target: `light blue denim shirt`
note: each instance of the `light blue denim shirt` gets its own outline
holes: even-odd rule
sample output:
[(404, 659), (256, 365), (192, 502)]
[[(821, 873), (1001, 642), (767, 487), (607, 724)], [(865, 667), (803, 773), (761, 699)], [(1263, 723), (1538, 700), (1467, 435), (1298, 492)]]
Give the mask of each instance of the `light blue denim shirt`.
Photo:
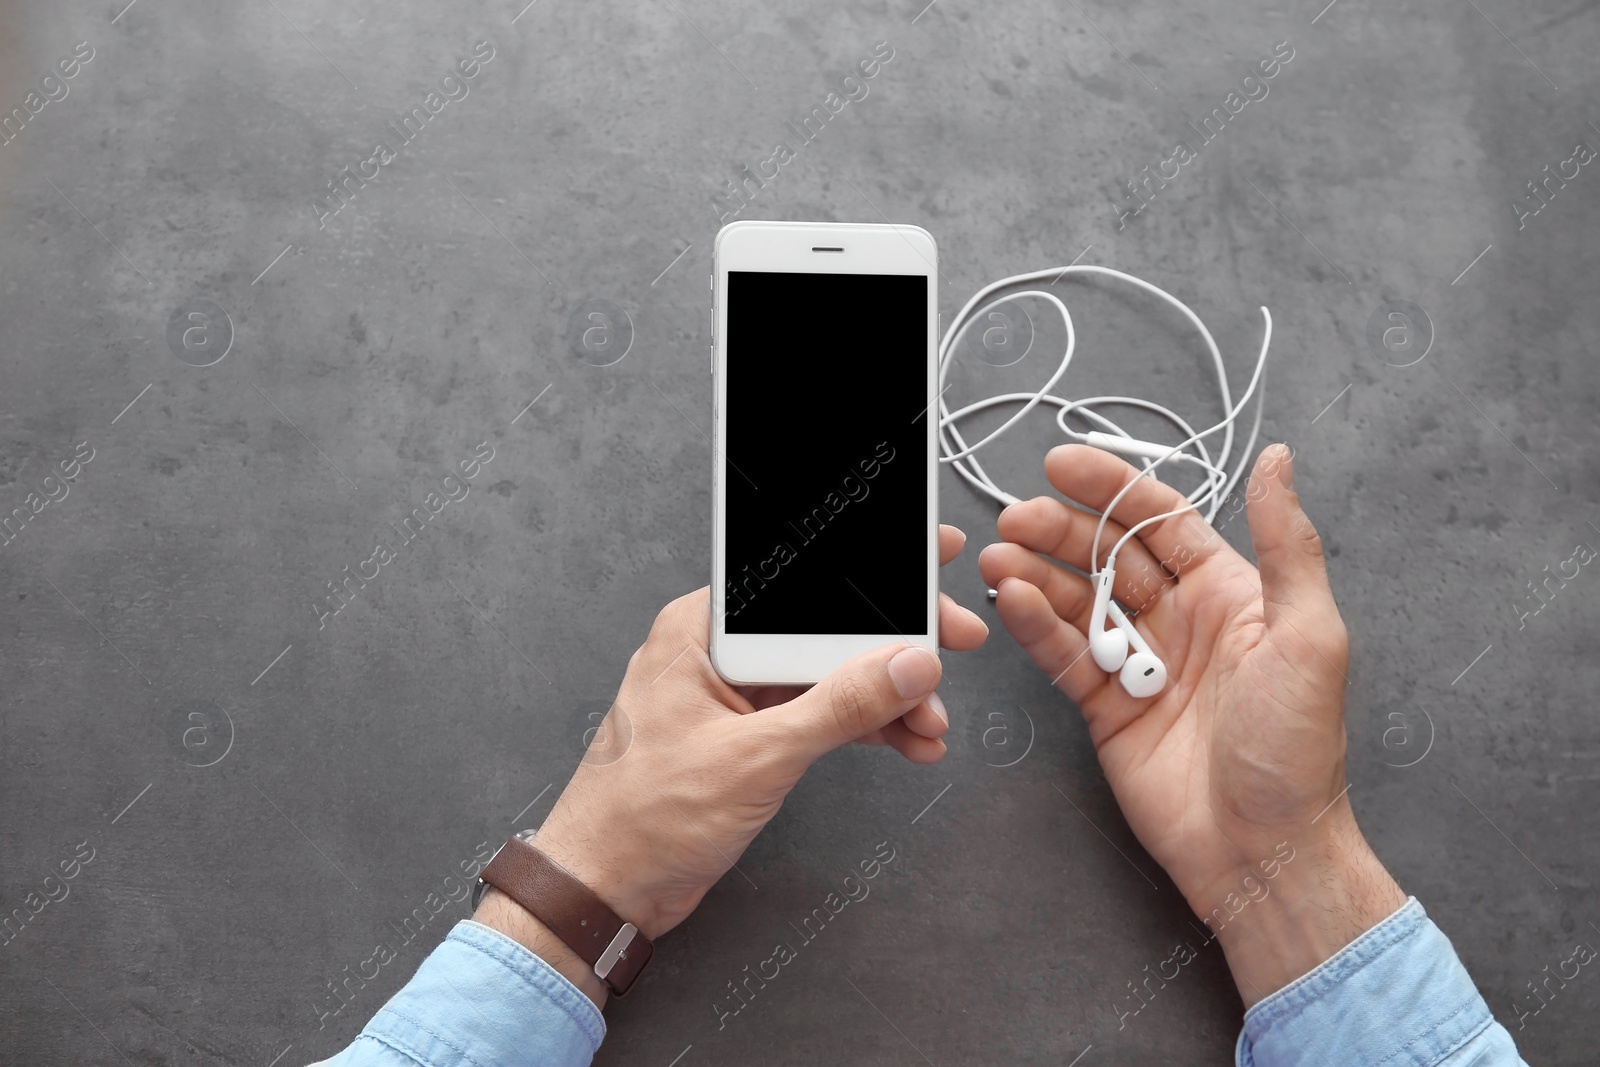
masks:
[[(1238, 1067), (1380, 1067), (1525, 1067), (1508, 1032), (1496, 1022), (1448, 940), (1412, 897), (1401, 908), (1307, 975), (1256, 1004), (1246, 1014), (1236, 1053)], [(349, 1047), (323, 1065), (337, 1067), (585, 1067), (606, 1035), (603, 1016), (588, 998), (540, 958), (495, 930), (464, 919), (422, 964), (414, 977), (378, 1012)]]
[(425, 960), (411, 980), (382, 1007), (348, 1048), (317, 1067), (520, 1067), (578, 1067), (589, 1064), (606, 1031), (603, 1015), (591, 1000), (541, 958), (500, 932), (470, 920), (462, 920)]
[(1525, 1067), (1508, 1032), (1496, 1021), (1447, 938), (1413, 897), (1400, 908), (1317, 968), (1248, 1009), (1236, 1048), (1238, 1067), (1326, 1067), (1329, 1063), (1391, 1067)]

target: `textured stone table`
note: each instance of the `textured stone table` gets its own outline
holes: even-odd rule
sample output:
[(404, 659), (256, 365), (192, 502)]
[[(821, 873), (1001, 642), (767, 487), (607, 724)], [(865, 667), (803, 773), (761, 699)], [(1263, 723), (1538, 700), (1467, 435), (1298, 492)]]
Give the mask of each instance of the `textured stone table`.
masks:
[[(482, 3), (112, 1), (6, 10), (0, 30), (0, 399), (0, 511), (14, 516), (0, 555), (0, 902), (14, 929), (0, 948), (0, 1058), (9, 1063), (303, 1064), (340, 1048), (460, 916), (461, 864), (547, 811), (659, 605), (707, 579), (709, 531), (708, 257), (719, 219), (758, 217), (918, 223), (941, 241), (945, 317), (987, 280), (1082, 258), (1151, 278), (1200, 311), (1242, 383), (1267, 305), (1277, 325), (1264, 428), (1294, 445), (1355, 646), (1348, 705), (1350, 797), (1376, 849), (1450, 934), (1531, 1063), (1588, 1062), (1599, 1037), (1600, 979), (1583, 972), (1536, 1014), (1528, 984), (1600, 934), (1594, 566), (1565, 562), (1598, 545), (1595, 298), (1600, 172), (1574, 146), (1597, 146), (1595, 6), (1572, 0), (1430, 4), (936, 4)], [(1075, 712), (998, 629), (989, 647), (950, 662), (951, 753), (934, 769), (862, 749), (826, 758), (691, 921), (667, 937), (639, 994), (610, 1009), (610, 1064), (1171, 1064), (1227, 1061), (1240, 1006), (1214, 945), (1132, 1016), (1127, 986), (1194, 932), (1193, 917), (1120, 820)], [(1174, 316), (1104, 285), (1063, 283), (1081, 339), (1070, 395), (1140, 388), (1202, 420), (1217, 410), (1203, 349)], [(730, 988), (886, 841), (895, 860), (735, 1016)], [(946, 588), (991, 616), (972, 559), (993, 532), (994, 509), (946, 476), (942, 511), (974, 535)], [(1060, 329), (1041, 317), (1038, 353), (1009, 368), (966, 368), (951, 398), (1029, 387), (1047, 374)], [(1023, 495), (1045, 489), (1038, 459), (1057, 433), (1043, 416), (984, 460)], [(330, 599), (382, 539), (404, 546), (353, 597)], [(569, 345), (569, 324), (599, 307), (613, 332), (599, 352)], [(1274, 49), (1287, 58), (1261, 91), (1240, 83)], [(877, 50), (874, 78), (842, 80)]]

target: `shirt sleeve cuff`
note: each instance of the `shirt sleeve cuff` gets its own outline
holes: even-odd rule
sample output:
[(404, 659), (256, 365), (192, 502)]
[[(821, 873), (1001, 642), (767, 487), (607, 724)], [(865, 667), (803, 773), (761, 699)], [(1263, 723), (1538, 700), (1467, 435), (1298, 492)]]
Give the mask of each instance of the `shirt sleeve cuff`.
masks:
[(1238, 1067), (1286, 1067), (1298, 1065), (1321, 1067), (1330, 1053), (1339, 1063), (1382, 1064), (1386, 1067), (1425, 1067), (1439, 1063), (1495, 1023), (1492, 1015), (1448, 940), (1412, 896), (1399, 909), (1310, 972), (1248, 1009), (1236, 1048)]
[(602, 1014), (592, 1001), (543, 959), (500, 932), (470, 920), (461, 920), (421, 965), (412, 979), (373, 1017), (356, 1041), (376, 1041), (428, 1067), (480, 1067), (526, 1063), (587, 1065), (607, 1032)]

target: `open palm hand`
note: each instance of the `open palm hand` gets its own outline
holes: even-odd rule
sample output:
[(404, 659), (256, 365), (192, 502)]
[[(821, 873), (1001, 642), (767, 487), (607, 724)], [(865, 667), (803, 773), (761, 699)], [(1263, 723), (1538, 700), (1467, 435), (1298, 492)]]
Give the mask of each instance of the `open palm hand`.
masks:
[(1282, 445), (1267, 449), (1258, 460), (1247, 491), (1251, 535), (1262, 567), (1259, 572), (1193, 511), (1153, 524), (1129, 541), (1116, 559), (1114, 592), (1168, 669), (1168, 686), (1153, 698), (1135, 699), (1087, 653), (1093, 589), (1088, 577), (1128, 526), (1186, 503), (1175, 489), (1146, 476), (1118, 502), (1101, 539), (1101, 560), (1089, 559), (1099, 513), (1137, 472), (1124, 461), (1088, 445), (1064, 445), (1048, 454), (1045, 471), (1055, 488), (1093, 513), (1044, 496), (1010, 506), (997, 522), (1002, 542), (985, 548), (979, 560), (984, 579), (999, 592), (997, 608), (1006, 628), (1060, 689), (1080, 707), (1106, 776), (1134, 833), (1202, 916), (1274, 858), (1281, 843), (1335, 842), (1355, 827), (1344, 792), (1343, 704), (1348, 650), (1346, 632), (1328, 585), (1319, 539), (1292, 489), (1292, 457)]

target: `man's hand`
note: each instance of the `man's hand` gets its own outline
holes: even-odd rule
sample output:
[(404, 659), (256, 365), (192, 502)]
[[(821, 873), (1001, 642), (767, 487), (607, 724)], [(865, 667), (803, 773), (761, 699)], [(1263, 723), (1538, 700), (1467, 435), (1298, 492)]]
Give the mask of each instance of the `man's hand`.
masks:
[[(1345, 793), (1343, 704), (1348, 656), (1347, 634), (1328, 585), (1320, 542), (1292, 487), (1292, 457), (1284, 446), (1272, 446), (1259, 457), (1247, 490), (1249, 524), (1261, 571), (1250, 565), (1193, 511), (1153, 524), (1127, 543), (1117, 559), (1115, 593), (1169, 670), (1169, 686), (1155, 698), (1134, 699), (1086, 653), (1093, 591), (1088, 579), (1042, 558), (1038, 552), (1091, 573), (1130, 525), (1186, 504), (1179, 492), (1146, 476), (1119, 503), (1101, 539), (1101, 560), (1090, 560), (1097, 515), (1044, 496), (1010, 506), (998, 519), (1001, 542), (984, 549), (979, 562), (984, 579), (999, 591), (997, 608), (1007, 629), (1080, 708), (1114, 794), (1135, 834), (1219, 937), (1247, 1006), (1305, 973), (1403, 904), (1404, 896), (1362, 839)], [(1090, 446), (1064, 445), (1049, 452), (1045, 472), (1058, 491), (1089, 508), (1103, 509), (1137, 472), (1122, 460)]]
[[(814, 687), (733, 687), (718, 676), (709, 661), (709, 589), (702, 588), (666, 605), (629, 664), (617, 697), (573, 777), (534, 839), (538, 846), (600, 895), (618, 915), (654, 939), (684, 920), (711, 887), (733, 866), (814, 760), (851, 741), (890, 745), (915, 763), (933, 763), (943, 757), (948, 715), (934, 690), (942, 675), (938, 656), (920, 647), (897, 643), (856, 657)], [(605, 988), (548, 931), (497, 891), (488, 894), (476, 917), (531, 947), (603, 1005)], [(942, 596), (939, 635), (944, 648), (967, 651), (983, 643), (988, 629), (977, 616)], [(966, 539), (957, 529), (941, 526), (941, 564), (955, 558)]]

